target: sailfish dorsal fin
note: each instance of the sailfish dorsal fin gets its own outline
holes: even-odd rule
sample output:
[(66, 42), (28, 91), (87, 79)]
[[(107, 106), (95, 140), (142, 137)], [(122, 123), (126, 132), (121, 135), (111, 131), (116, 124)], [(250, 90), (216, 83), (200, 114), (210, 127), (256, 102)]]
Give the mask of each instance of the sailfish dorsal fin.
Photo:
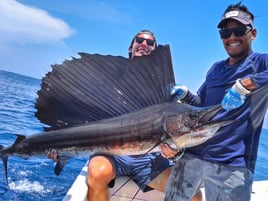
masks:
[(163, 46), (159, 45), (151, 54), (147, 56), (135, 57), (131, 59), (119, 56), (80, 53), (81, 58), (75, 58), (65, 61), (61, 64), (52, 66), (52, 71), (46, 74), (42, 81), (41, 88), (38, 92), (38, 98), (35, 105), (37, 110), (36, 117), (43, 123), (49, 125), (51, 129), (56, 129), (113, 117), (135, 111), (142, 108), (152, 105), (170, 101), (170, 89), (175, 83), (172, 63), (169, 46), (167, 45)]

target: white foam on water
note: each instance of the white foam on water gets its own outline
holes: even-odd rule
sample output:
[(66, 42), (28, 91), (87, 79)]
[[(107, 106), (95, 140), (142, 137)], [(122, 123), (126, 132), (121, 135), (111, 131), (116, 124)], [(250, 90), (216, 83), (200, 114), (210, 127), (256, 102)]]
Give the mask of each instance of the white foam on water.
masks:
[(40, 192), (45, 193), (50, 191), (44, 187), (40, 182), (36, 181), (30, 181), (27, 179), (23, 179), (18, 181), (9, 183), (9, 185), (10, 189), (15, 191), (20, 192), (34, 193), (36, 192), (40, 194)]

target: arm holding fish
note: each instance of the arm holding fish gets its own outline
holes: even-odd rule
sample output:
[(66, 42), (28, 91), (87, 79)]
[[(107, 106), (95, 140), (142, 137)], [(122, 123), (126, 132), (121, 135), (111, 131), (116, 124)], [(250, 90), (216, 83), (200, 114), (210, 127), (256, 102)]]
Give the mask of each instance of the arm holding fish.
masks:
[[(222, 100), (221, 104), (222, 108), (228, 111), (238, 108), (243, 105), (247, 97), (251, 92), (252, 91), (256, 89), (254, 82), (250, 77), (242, 79), (237, 79), (235, 84), (229, 89)], [(201, 102), (200, 97), (191, 93), (186, 86), (179, 84), (174, 85), (171, 90), (171, 95), (172, 95), (176, 96), (177, 100), (182, 101), (180, 102), (186, 103), (191, 105), (200, 106)]]
[(228, 111), (238, 108), (243, 105), (247, 97), (251, 92), (253, 90), (256, 88), (251, 78), (247, 78), (243, 79), (237, 79), (235, 84), (231, 87), (225, 95), (221, 103), (221, 105), (224, 109)]
[[(245, 78), (239, 79), (237, 79), (234, 85), (228, 90), (223, 99), (221, 103), (222, 107), (226, 110), (229, 111), (238, 108), (243, 105), (247, 98), (251, 93), (253, 91), (263, 86), (268, 84), (268, 70), (265, 70), (260, 73), (252, 74)], [(266, 68), (268, 68), (267, 66), (266, 64)]]
[(241, 78), (236, 80), (235, 84), (228, 90), (223, 99), (221, 104), (224, 109), (228, 111), (231, 110), (238, 108), (243, 105), (247, 98), (251, 93), (253, 91), (262, 87), (263, 86), (268, 84), (268, 62), (266, 54), (261, 54), (256, 60), (254, 64), (254, 73), (249, 74), (245, 77), (241, 77)]
[(162, 157), (170, 159), (174, 161), (174, 162), (176, 161), (182, 156), (183, 152), (183, 151), (180, 150), (172, 147), (172, 146), (167, 143), (163, 143), (160, 145), (160, 149)]
[(177, 100), (182, 102), (185, 103), (196, 106), (200, 106), (201, 104), (201, 100), (199, 96), (197, 95), (192, 94), (186, 86), (181, 84), (177, 84), (171, 88), (171, 95), (175, 96), (177, 99)]

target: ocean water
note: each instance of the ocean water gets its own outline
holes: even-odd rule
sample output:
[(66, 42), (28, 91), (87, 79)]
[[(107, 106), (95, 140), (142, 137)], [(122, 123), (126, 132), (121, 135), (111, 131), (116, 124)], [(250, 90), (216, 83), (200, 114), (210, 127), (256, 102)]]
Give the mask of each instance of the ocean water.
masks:
[[(8, 160), (8, 175), (9, 189), (7, 185), (2, 161), (0, 161), (0, 201), (61, 201), (65, 195), (86, 162), (88, 158), (74, 158), (69, 161), (59, 176), (54, 175), (54, 162), (46, 157), (44, 152), (44, 157), (31, 157), (26, 160), (23, 158), (11, 156)], [(4, 146), (8, 146), (12, 144), (16, 138), (16, 134), (29, 135), (43, 131), (43, 126), (34, 115), (35, 109), (34, 105), (37, 97), (37, 92), (40, 87), (40, 80), (29, 77), (0, 70), (0, 145)]]
[[(79, 157), (70, 159), (60, 175), (56, 176), (54, 173), (54, 164), (52, 160), (46, 158), (45, 153), (43, 157), (32, 157), (25, 159), (13, 156), (9, 157), (8, 164), (8, 180), (9, 186), (7, 186), (2, 160), (0, 163), (0, 201), (58, 201), (62, 200), (83, 166), (86, 162), (88, 158)], [(40, 87), (40, 80), (17, 74), (0, 70), (0, 146), (8, 146), (12, 144), (16, 138), (16, 134), (29, 135), (43, 131), (43, 126), (34, 115), (35, 109), (34, 105), (37, 97), (37, 92)], [(257, 164), (254, 180), (268, 180), (268, 156), (267, 152), (268, 148), (268, 130), (263, 128), (263, 131), (260, 142)]]

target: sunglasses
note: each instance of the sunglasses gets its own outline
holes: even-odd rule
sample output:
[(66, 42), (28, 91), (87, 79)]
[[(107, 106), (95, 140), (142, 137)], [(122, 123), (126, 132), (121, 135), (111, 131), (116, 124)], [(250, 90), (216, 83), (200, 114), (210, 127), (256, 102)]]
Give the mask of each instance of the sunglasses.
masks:
[(154, 45), (155, 41), (151, 39), (147, 39), (140, 37), (136, 37), (136, 39), (135, 39), (137, 43), (141, 44), (141, 42), (142, 44), (145, 39), (147, 44), (147, 45), (152, 46)]
[(223, 29), (219, 30), (220, 36), (222, 39), (226, 39), (230, 37), (232, 34), (233, 32), (235, 36), (236, 37), (241, 37), (245, 35), (247, 33), (249, 33), (245, 31), (249, 30), (249, 31), (253, 30), (249, 27), (240, 27), (242, 28), (237, 28)]

